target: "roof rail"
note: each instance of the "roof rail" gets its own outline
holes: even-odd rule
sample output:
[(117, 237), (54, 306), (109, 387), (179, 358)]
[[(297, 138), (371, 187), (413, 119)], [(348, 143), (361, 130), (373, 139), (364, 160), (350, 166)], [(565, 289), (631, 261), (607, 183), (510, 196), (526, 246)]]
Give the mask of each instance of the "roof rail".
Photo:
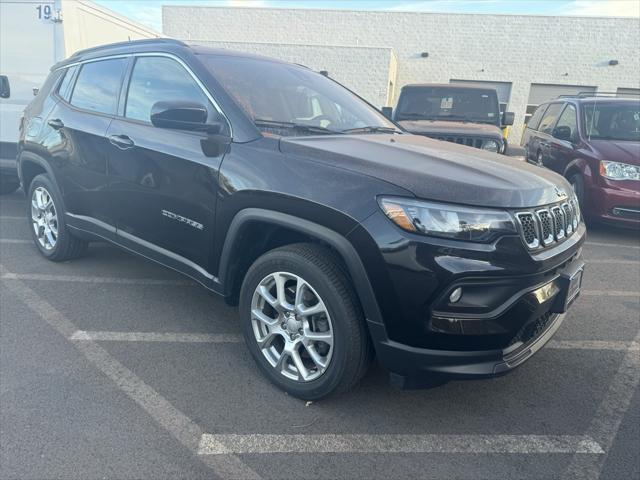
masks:
[(626, 92), (592, 92), (586, 91), (584, 92), (579, 92), (575, 94), (560, 95), (556, 98), (577, 98), (600, 97), (631, 97), (640, 96), (640, 90), (638, 93)]
[(160, 43), (161, 44), (171, 44), (181, 46), (187, 46), (187, 44), (179, 40), (168, 38), (162, 38), (153, 38), (136, 40), (132, 40), (96, 46), (77, 51), (69, 58), (77, 57), (85, 54), (118, 47), (137, 45), (151, 45)]

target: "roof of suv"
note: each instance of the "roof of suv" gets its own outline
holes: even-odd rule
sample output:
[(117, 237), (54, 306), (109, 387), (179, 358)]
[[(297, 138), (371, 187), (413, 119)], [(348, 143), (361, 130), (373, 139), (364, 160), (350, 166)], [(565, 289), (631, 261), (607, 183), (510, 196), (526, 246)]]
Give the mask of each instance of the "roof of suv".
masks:
[(470, 89), (477, 90), (486, 90), (495, 91), (495, 88), (479, 86), (477, 85), (471, 85), (451, 83), (425, 83), (421, 84), (409, 84), (402, 87), (402, 90), (406, 89), (421, 88), (440, 88), (455, 89), (466, 90)]
[(198, 45), (188, 44), (179, 40), (168, 38), (154, 38), (114, 43), (93, 47), (76, 52), (66, 59), (59, 62), (52, 67), (52, 71), (66, 65), (91, 59), (107, 56), (135, 53), (154, 52), (179, 53), (188, 51), (192, 54), (199, 55), (207, 54), (212, 55), (238, 57), (251, 58), (278, 63), (288, 63), (277, 59), (253, 54)]

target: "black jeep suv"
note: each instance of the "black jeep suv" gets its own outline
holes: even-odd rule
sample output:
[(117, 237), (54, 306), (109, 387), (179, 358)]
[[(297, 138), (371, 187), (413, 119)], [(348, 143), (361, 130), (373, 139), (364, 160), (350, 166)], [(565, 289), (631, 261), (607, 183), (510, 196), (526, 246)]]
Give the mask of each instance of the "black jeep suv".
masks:
[(404, 133), (372, 106), (330, 79), (307, 68), (270, 59), (197, 47), (170, 40), (153, 40), (110, 45), (80, 52), (53, 67), (44, 87), (24, 112), (19, 147), (19, 175), (29, 200), (27, 216), (36, 246), (47, 259), (59, 261), (82, 255), (91, 240), (106, 240), (185, 274), (238, 305), (246, 343), (261, 370), (275, 384), (294, 395), (310, 400), (350, 388), (363, 376), (375, 352), (396, 383), (406, 387), (420, 379), (475, 378), (503, 374), (525, 361), (553, 335), (580, 287), (583, 265), (579, 257), (586, 231), (569, 184), (557, 174), (501, 156)]

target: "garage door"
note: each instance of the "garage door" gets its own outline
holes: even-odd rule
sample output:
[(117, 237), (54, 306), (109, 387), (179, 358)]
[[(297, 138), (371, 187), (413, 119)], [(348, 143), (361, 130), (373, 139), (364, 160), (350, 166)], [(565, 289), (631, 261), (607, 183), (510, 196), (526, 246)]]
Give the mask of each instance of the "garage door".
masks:
[(470, 86), (475, 86), (481, 88), (492, 88), (496, 90), (500, 106), (501, 113), (505, 111), (509, 102), (512, 83), (508, 82), (495, 82), (485, 81), (465, 80), (451, 79), (449, 83), (464, 84)]
[(589, 86), (562, 85), (542, 84), (531, 84), (528, 105), (534, 105), (536, 106), (547, 101), (552, 100), (562, 95), (575, 95), (581, 92), (596, 92), (597, 87)]
[(617, 94), (621, 96), (640, 96), (640, 89), (636, 88), (618, 88), (617, 90)]

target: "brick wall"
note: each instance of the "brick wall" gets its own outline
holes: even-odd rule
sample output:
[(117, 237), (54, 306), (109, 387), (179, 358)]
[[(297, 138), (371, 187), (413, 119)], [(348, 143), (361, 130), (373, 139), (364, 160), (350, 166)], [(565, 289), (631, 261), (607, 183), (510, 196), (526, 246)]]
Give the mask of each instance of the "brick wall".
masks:
[[(452, 78), (463, 79), (512, 82), (509, 109), (516, 113), (516, 125), (511, 129), (510, 138), (513, 143), (519, 141), (531, 83), (597, 86), (600, 91), (615, 91), (617, 87), (640, 88), (640, 55), (640, 23), (639, 19), (609, 18), (479, 15), (393, 12), (164, 6), (163, 11), (163, 29), (165, 34), (183, 39), (229, 42), (283, 44), (282, 50), (274, 47), (274, 54), (296, 48), (290, 44), (304, 44), (306, 55), (299, 61), (311, 66), (329, 46), (336, 45), (340, 48), (379, 47), (373, 51), (392, 49), (397, 60), (396, 99), (398, 89), (405, 84), (423, 82), (447, 82)], [(368, 74), (360, 61), (353, 61), (354, 55), (332, 56), (332, 66), (327, 68), (333, 76), (345, 79), (346, 85), (369, 96), (371, 89), (383, 91), (389, 80), (382, 84), (382, 75), (376, 73), (370, 78), (380, 79), (380, 87), (360, 87), (361, 77)], [(619, 61), (618, 66), (607, 66), (611, 58)], [(421, 58), (420, 52), (429, 52), (428, 58)], [(316, 51), (311, 45), (322, 46)]]

